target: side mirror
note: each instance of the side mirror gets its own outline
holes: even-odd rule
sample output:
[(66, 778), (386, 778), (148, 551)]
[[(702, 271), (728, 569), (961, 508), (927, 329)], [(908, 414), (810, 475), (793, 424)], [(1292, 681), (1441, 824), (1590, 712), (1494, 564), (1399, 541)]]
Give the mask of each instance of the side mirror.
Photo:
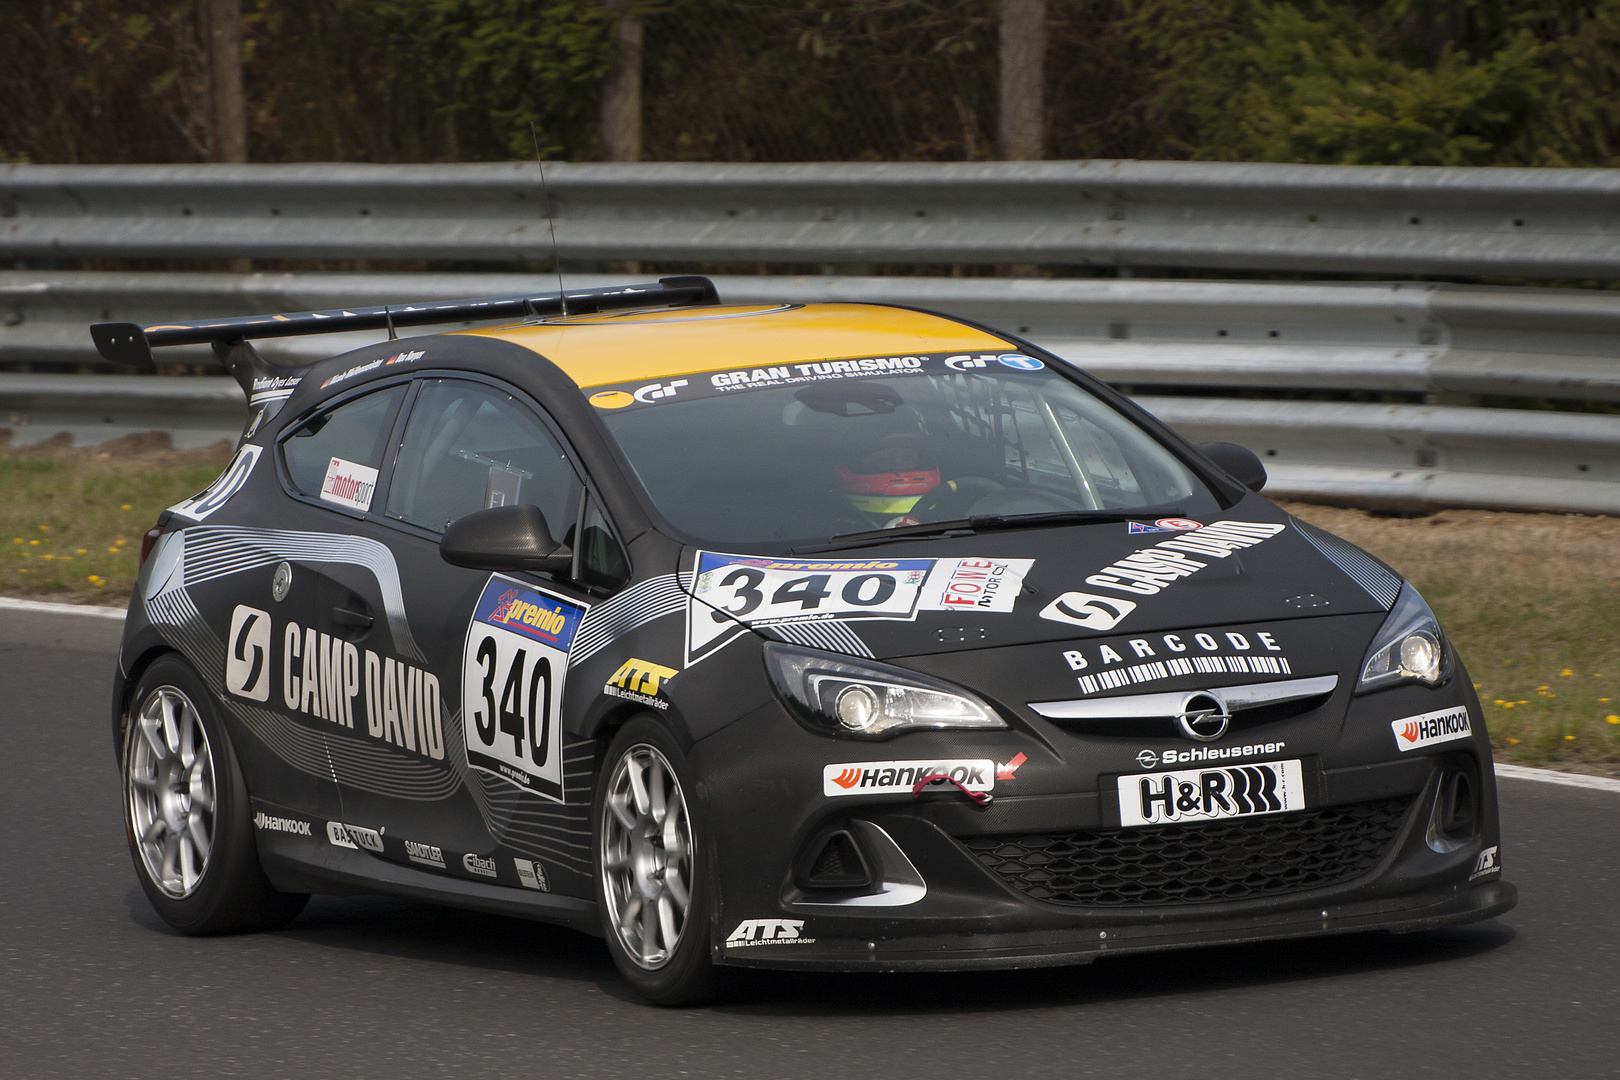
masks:
[(559, 572), (570, 570), (573, 559), (572, 549), (553, 540), (541, 511), (533, 505), (519, 504), (491, 508), (469, 514), (451, 523), (440, 540), (441, 557), (450, 564), (478, 570)]
[(1197, 444), (1196, 448), (1221, 469), (1252, 491), (1259, 492), (1267, 483), (1267, 473), (1259, 457), (1246, 447), (1231, 442), (1206, 442)]

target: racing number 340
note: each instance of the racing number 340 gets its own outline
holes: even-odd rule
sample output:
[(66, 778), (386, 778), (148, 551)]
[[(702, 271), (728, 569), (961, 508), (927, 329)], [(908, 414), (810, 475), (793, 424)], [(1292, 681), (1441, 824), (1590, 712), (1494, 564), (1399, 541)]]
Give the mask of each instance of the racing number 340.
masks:
[[(749, 616), (765, 602), (765, 594), (759, 587), (766, 582), (767, 574), (755, 568), (739, 567), (722, 579), (718, 587), (733, 590), (733, 598), (741, 605), (710, 613), (716, 622)], [(844, 604), (854, 608), (872, 607), (884, 604), (895, 593), (897, 582), (893, 574), (867, 573), (849, 576), (838, 592)], [(798, 602), (801, 611), (815, 610), (834, 592), (828, 588), (832, 574), (815, 574), (784, 581), (771, 594), (770, 607)]]
[(536, 767), (544, 767), (549, 757), (552, 674), (551, 660), (545, 656), (538, 656), (530, 669), (526, 686), (524, 676), (529, 652), (524, 648), (515, 649), (497, 705), (496, 688), (500, 652), (493, 637), (486, 636), (477, 649), (476, 659), (483, 673), (481, 692), (484, 705), (471, 716), (477, 733), (485, 747), (494, 747), (498, 733), (512, 737), (514, 758), (523, 759), (525, 738), (529, 746), (528, 756)]

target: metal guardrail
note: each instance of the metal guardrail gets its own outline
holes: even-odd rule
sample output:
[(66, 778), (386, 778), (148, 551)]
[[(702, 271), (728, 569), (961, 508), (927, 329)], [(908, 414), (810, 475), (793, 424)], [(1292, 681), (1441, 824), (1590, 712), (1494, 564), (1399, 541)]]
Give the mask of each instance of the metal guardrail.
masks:
[[(932, 164), (557, 164), (547, 170), (560, 252), (565, 259), (796, 263), (1061, 264), (1557, 278), (1620, 276), (1620, 170), (1417, 168), (1113, 161)], [(65, 256), (550, 261), (551, 251), (536, 165), (514, 163), (455, 165), (296, 165), (0, 166), (0, 258)]]
[[(1395, 405), (1234, 397), (1264, 387), (1419, 391), (1449, 402), (1480, 393), (1620, 399), (1620, 296), (1598, 292), (1466, 288), (1434, 285), (1262, 285), (1209, 282), (837, 277), (716, 278), (721, 296), (729, 302), (859, 300), (912, 304), (944, 310), (1020, 333), (1116, 385), (1128, 386), (1143, 405), (1190, 438), (1238, 441), (1261, 454), (1272, 477), (1267, 493), (1400, 508), (1466, 505), (1620, 514), (1620, 416), (1435, 404)], [(0, 361), (95, 360), (87, 323), (111, 318), (137, 321), (519, 292), (534, 286), (534, 277), (510, 275), (132, 275), (0, 272)], [(0, 423), (21, 444), (66, 431), (85, 444), (152, 428), (171, 431), (180, 447), (236, 437), (245, 412), (239, 389), (227, 378), (0, 375)], [(261, 350), (285, 362), (305, 362), (382, 338), (378, 333), (264, 341)], [(621, 284), (626, 279), (569, 275), (569, 287)], [(176, 348), (177, 361), (213, 362), (205, 350), (190, 358)], [(1195, 387), (1219, 396), (1176, 396), (1181, 387)]]
[[(1620, 401), (1620, 292), (1471, 287), (1437, 284), (1288, 284), (1131, 280), (983, 278), (723, 276), (714, 279), (726, 302), (858, 300), (933, 308), (1021, 334), (1118, 385), (1390, 390), (1446, 395), (1495, 395)], [(520, 292), (555, 279), (493, 274), (138, 274), (0, 271), (0, 363), (65, 364), (104, 368), (86, 329), (94, 321), (132, 322), (377, 305)], [(268, 358), (286, 363), (302, 363), (382, 339), (374, 333), (266, 340), (256, 345)], [(164, 361), (214, 365), (207, 347), (165, 350)], [(569, 274), (569, 288), (623, 285), (635, 278)]]

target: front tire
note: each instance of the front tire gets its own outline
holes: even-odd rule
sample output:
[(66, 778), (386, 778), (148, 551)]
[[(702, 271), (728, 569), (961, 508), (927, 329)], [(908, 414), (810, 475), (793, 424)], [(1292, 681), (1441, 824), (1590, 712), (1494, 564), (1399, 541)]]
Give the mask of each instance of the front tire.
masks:
[(592, 814), (597, 898), (606, 942), (617, 968), (633, 988), (652, 1002), (667, 1006), (700, 1004), (711, 1000), (719, 988), (718, 975), (709, 958), (710, 891), (699, 825), (686, 793), (692, 789), (690, 772), (678, 744), (660, 723), (642, 716), (627, 723), (611, 742), (597, 785)]
[(278, 892), (267, 880), (258, 862), (247, 788), (225, 730), (205, 685), (188, 665), (172, 656), (151, 664), (137, 685), (122, 757), (126, 831), (138, 877), (155, 911), (170, 927), (192, 936), (277, 928), (298, 915), (309, 896)]

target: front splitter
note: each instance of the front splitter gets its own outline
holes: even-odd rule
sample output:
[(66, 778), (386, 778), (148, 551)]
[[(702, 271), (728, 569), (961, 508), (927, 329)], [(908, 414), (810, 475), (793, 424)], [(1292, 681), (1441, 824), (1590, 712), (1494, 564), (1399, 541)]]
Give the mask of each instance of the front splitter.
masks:
[(1140, 925), (999, 934), (845, 937), (774, 943), (721, 949), (715, 961), (730, 966), (799, 970), (900, 972), (1017, 969), (1088, 964), (1101, 957), (1374, 931), (1420, 932), (1489, 919), (1507, 912), (1517, 903), (1517, 889), (1504, 880), (1393, 899), (1346, 904), (1258, 917), (1212, 918), (1195, 924), (1147, 922)]

